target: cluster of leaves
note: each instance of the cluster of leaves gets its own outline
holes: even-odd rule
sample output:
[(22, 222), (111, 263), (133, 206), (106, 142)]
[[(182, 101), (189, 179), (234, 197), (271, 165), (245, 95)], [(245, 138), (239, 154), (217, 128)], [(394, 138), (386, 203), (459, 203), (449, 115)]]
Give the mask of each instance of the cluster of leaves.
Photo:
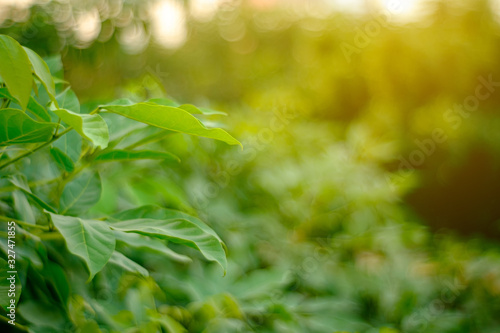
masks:
[[(498, 168), (500, 146), (497, 128), (500, 121), (497, 110), (500, 100), (497, 90), (479, 105), (473, 116), (446, 116), (455, 105), (463, 105), (465, 97), (474, 94), (480, 76), (497, 82), (500, 74), (496, 56), (500, 51), (498, 15), (490, 0), (465, 0), (461, 2), (436, 0), (427, 2), (422, 21), (399, 21), (400, 17), (373, 12), (353, 16), (336, 12), (315, 15), (309, 10), (297, 12), (295, 4), (283, 3), (284, 7), (260, 9), (236, 4), (225, 5), (208, 21), (187, 16), (189, 32), (185, 46), (173, 52), (163, 52), (152, 43), (143, 53), (131, 55), (124, 52), (119, 42), (128, 31), (136, 31), (139, 19), (149, 19), (141, 14), (142, 3), (123, 1), (123, 7), (107, 1), (109, 7), (123, 13), (115, 17), (129, 17), (131, 11), (135, 13), (133, 20), (116, 22), (114, 18), (104, 21), (97, 42), (84, 49), (73, 47), (66, 31), (72, 25), (72, 15), (57, 17), (62, 12), (87, 10), (91, 13), (98, 12), (105, 19), (100, 3), (88, 2), (72, 6), (55, 2), (33, 6), (25, 23), (8, 19), (0, 30), (19, 37), (42, 54), (52, 54), (67, 45), (64, 61), (69, 65), (66, 77), (82, 99), (110, 98), (124, 82), (145, 72), (156, 72), (169, 94), (184, 100), (205, 101), (232, 110), (249, 107), (253, 110), (286, 104), (303, 108), (310, 117), (336, 122), (341, 126), (361, 123), (370, 129), (363, 144), (374, 149), (369, 158), (391, 170), (400, 168), (399, 154), (406, 159), (418, 147), (414, 141), (432, 137), (433, 129), (442, 128), (449, 139), (428, 156), (419, 168), (422, 179), (415, 192), (405, 198), (428, 222), (437, 228), (444, 227), (463, 231), (467, 235), (480, 232), (488, 236), (500, 237), (496, 224), (500, 211), (497, 206), (489, 204), (489, 198), (498, 194), (500, 183)], [(470, 172), (482, 176), (480, 181), (462, 182)], [(147, 22), (144, 28), (150, 34)]]
[(183, 270), (165, 267), (162, 273), (173, 272), (161, 285), (168, 298), (159, 310), (176, 318), (191, 332), (358, 332), (375, 333), (382, 332), (435, 333), (496, 332), (499, 322), (496, 314), (500, 309), (499, 245), (482, 240), (465, 242), (444, 232), (435, 234), (417, 220), (402, 204), (401, 198), (414, 180), (409, 176), (399, 183), (391, 183), (392, 174), (364, 160), (365, 150), (359, 143), (360, 128), (350, 130), (349, 140), (339, 141), (340, 131), (331, 124), (298, 121), (290, 125), (286, 133), (276, 133), (271, 145), (253, 145), (249, 143), (270, 120), (265, 115), (259, 122), (255, 115), (250, 122), (245, 119), (245, 133), (238, 133), (247, 151), (258, 150), (258, 154), (250, 155), (216, 149), (210, 144), (183, 168), (185, 174), (183, 187), (196, 190), (200, 179), (218, 184), (221, 189), (208, 205), (201, 205), (205, 221), (216, 221), (214, 227), (228, 245), (228, 276), (221, 278), (215, 270), (193, 264)]
[[(96, 303), (95, 287), (104, 280), (99, 274), (107, 267), (103, 277), (114, 269), (115, 282), (125, 271), (142, 278), (143, 283), (152, 283), (148, 270), (125, 255), (133, 248), (158, 253), (163, 260), (189, 261), (188, 257), (174, 252), (169, 246), (173, 244), (181, 244), (199, 251), (207, 260), (219, 263), (225, 274), (227, 265), (224, 244), (217, 234), (201, 220), (184, 212), (150, 205), (135, 207), (103, 216), (91, 216), (89, 210), (101, 199), (102, 183), (100, 172), (107, 163), (118, 162), (125, 164), (138, 160), (159, 160), (166, 164), (179, 162), (179, 158), (166, 150), (142, 150), (137, 148), (179, 133), (209, 138), (235, 145), (240, 143), (221, 128), (208, 128), (196, 117), (220, 113), (186, 104), (182, 105), (166, 99), (156, 99), (141, 103), (121, 100), (97, 106), (91, 112), (84, 112), (75, 94), (63, 79), (57, 76), (62, 67), (60, 60), (50, 58), (49, 65), (33, 51), (23, 47), (11, 37), (0, 35), (0, 74), (1, 80), (0, 139), (1, 205), (2, 237), (1, 246), (2, 294), (0, 298), (3, 311), (9, 305), (7, 271), (17, 270), (16, 280), (19, 285), (16, 293), (18, 312), (17, 327), (35, 332), (55, 332), (73, 327), (84, 328), (90, 332), (99, 332), (99, 326), (115, 332), (123, 328), (123, 320), (101, 318), (109, 313)], [(151, 313), (145, 330), (149, 332), (173, 325), (169, 320)], [(7, 221), (13, 221), (17, 223), (15, 243), (7, 242)], [(82, 315), (83, 308), (92, 311), (96, 320)], [(16, 263), (8, 266), (6, 259), (9, 253)]]
[[(500, 324), (500, 252), (498, 244), (452, 237), (447, 232), (431, 233), (403, 203), (409, 188), (419, 185), (418, 175), (429, 178), (431, 193), (444, 182), (455, 183), (459, 190), (436, 196), (434, 214), (456, 228), (460, 221), (441, 214), (448, 209), (476, 231), (481, 220), (491, 221), (496, 206), (478, 190), (484, 187), (499, 188), (485, 172), (469, 172), (457, 179), (449, 170), (460, 164), (475, 144), (481, 146), (498, 160), (498, 94), (494, 94), (455, 132), (441, 117), (445, 110), (475, 91), (478, 74), (500, 76), (494, 56), (498, 47), (498, 26), (486, 1), (467, 1), (467, 5), (435, 0), (436, 8), (425, 27), (385, 25), (366, 47), (347, 59), (339, 44), (356, 42), (356, 34), (374, 18), (306, 17), (282, 11), (248, 11), (246, 6), (225, 6), (211, 22), (189, 22), (191, 32), (185, 48), (166, 53), (153, 48), (137, 56), (118, 55), (118, 38), (95, 44), (84, 50), (70, 47), (65, 51), (66, 77), (84, 102), (81, 106), (61, 78), (59, 63), (51, 58), (45, 58), (54, 77), (55, 102), (37, 76), (34, 80), (37, 93), (30, 95), (51, 118), (36, 119), (37, 108), (29, 102), (24, 113), (37, 122), (59, 123), (48, 140), (75, 124), (64, 121), (65, 109), (81, 115), (99, 115), (109, 127), (109, 143), (105, 149), (73, 130), (28, 157), (9, 162), (44, 143), (22, 143), (6, 147), (1, 164), (10, 163), (3, 171), (0, 212), (8, 219), (31, 224), (18, 227), (19, 272), (23, 288), (19, 302), (19, 322), (35, 332), (73, 331), (178, 332), (231, 332), (496, 333)], [(105, 104), (108, 95), (187, 110), (207, 124), (218, 113), (158, 98), (157, 79), (136, 80), (139, 71), (156, 72), (169, 92), (186, 100), (207, 100), (238, 111), (228, 121), (246, 148), (243, 154), (235, 149), (151, 125), (150, 111), (138, 122), (127, 117), (136, 117), (146, 107), (124, 100)], [(68, 248), (59, 215), (81, 219), (74, 224), (107, 225), (115, 237), (115, 250), (106, 265), (87, 284), (90, 268)], [(195, 216), (206, 222), (227, 245), (227, 275), (222, 277), (217, 263), (189, 258), (208, 254), (178, 238), (164, 240), (156, 221), (170, 219), (173, 214), (206, 228)], [(407, 174), (391, 173), (394, 157), (415, 150), (414, 138), (422, 139), (437, 127), (444, 128), (451, 139), (426, 160), (422, 170)], [(80, 175), (83, 183), (100, 183), (100, 200), (77, 213), (82, 202), (63, 213), (59, 208), (68, 206)], [(300, 118), (271, 133), (274, 114), (263, 112), (279, 104), (301, 108)], [(40, 29), (37, 38), (25, 39), (34, 49), (52, 55), (58, 29)], [(3, 31), (19, 36), (38, 20), (34, 17), (29, 24), (14, 23)], [(24, 110), (5, 81), (5, 106)], [(482, 204), (474, 209), (474, 201), (444, 205), (440, 199), (466, 198), (465, 192)], [(129, 233), (133, 220), (146, 223), (148, 229)], [(243, 30), (239, 40), (224, 38)], [(469, 175), (483, 175), (487, 185)], [(68, 186), (67, 199), (60, 200)]]

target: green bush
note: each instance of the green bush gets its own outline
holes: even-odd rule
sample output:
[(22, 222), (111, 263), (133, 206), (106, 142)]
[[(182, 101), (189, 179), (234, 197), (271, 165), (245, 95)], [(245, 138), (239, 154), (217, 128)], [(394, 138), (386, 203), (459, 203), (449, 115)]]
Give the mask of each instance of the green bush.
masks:
[[(1, 193), (3, 226), (15, 224), (15, 228), (2, 231), (2, 250), (9, 263), (2, 259), (2, 282), (6, 281), (8, 271), (16, 271), (15, 279), (17, 284), (15, 295), (18, 311), (22, 318), (11, 321), (19, 328), (39, 332), (63, 331), (73, 325), (97, 332), (98, 323), (112, 331), (118, 331), (127, 325), (127, 319), (119, 320), (109, 317), (120, 314), (120, 308), (142, 304), (142, 298), (153, 297), (142, 292), (141, 287), (153, 292), (154, 280), (149, 277), (149, 270), (130, 258), (134, 249), (158, 254), (161, 260), (187, 262), (190, 258), (173, 251), (169, 244), (181, 244), (197, 250), (208, 260), (216, 262), (222, 267), (221, 275), (226, 272), (226, 256), (223, 242), (211, 228), (199, 219), (184, 212), (151, 205), (133, 207), (120, 203), (117, 208), (128, 208), (121, 211), (112, 211), (105, 215), (92, 214), (88, 211), (101, 200), (102, 184), (101, 174), (106, 172), (106, 163), (119, 163), (129, 165), (140, 160), (155, 160), (166, 165), (180, 163), (178, 157), (162, 148), (162, 143), (179, 133), (209, 138), (235, 145), (240, 143), (224, 130), (217, 128), (207, 128), (199, 118), (216, 112), (186, 104), (180, 105), (169, 99), (158, 99), (137, 103), (124, 99), (95, 107), (91, 112), (87, 112), (65, 81), (53, 75), (45, 62), (32, 50), (22, 47), (12, 38), (0, 34), (0, 75), (2, 79), (0, 117), (1, 121), (0, 142), (2, 153), (0, 164), (2, 189)], [(126, 291), (127, 296), (112, 309), (97, 304), (101, 290), (105, 285), (109, 294), (119, 291), (123, 282), (115, 277), (130, 271), (132, 279), (125, 283), (136, 285), (135, 291)], [(160, 318), (153, 306), (139, 326), (147, 330), (178, 325), (166, 316)], [(2, 307), (9, 313), (10, 299), (6, 292), (1, 295)], [(141, 150), (140, 146), (157, 142), (158, 150)], [(52, 64), (54, 73), (61, 64), (56, 61)], [(94, 319), (86, 317), (89, 310), (98, 317)], [(125, 190), (118, 182), (116, 191)]]

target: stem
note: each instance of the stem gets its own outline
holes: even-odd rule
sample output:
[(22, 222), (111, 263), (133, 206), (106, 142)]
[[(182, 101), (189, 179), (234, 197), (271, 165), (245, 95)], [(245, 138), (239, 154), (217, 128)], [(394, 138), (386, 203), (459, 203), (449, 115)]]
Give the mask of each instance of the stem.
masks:
[[(30, 330), (27, 327), (16, 322), (14, 327), (18, 329), (19, 330), (27, 332)], [(7, 323), (9, 322), (9, 319), (1, 315), (0, 316), (0, 320)]]
[(54, 232), (49, 232), (47, 233), (39, 234), (36, 236), (42, 240), (47, 240), (45, 241), (52, 240), (56, 240), (63, 239), (63, 237), (60, 233)]
[(0, 108), (4, 109), (2, 108), (7, 108), (10, 103), (10, 100), (8, 99), (4, 99), (3, 104), (2, 102), (2, 107)]
[(135, 148), (145, 144), (158, 141), (169, 135), (173, 134), (173, 132), (168, 130), (153, 134), (138, 141), (124, 148), (126, 150)]
[[(56, 177), (56, 178), (41, 180), (30, 182), (28, 184), (29, 187), (36, 187), (46, 185), (59, 181), (62, 178), (60, 177)], [(10, 192), (15, 190), (18, 188), (15, 186), (5, 186), (7, 187), (0, 188), (0, 192)]]
[[(0, 170), (6, 167), (11, 164), (12, 164), (25, 157), (26, 157), (39, 150), (55, 141), (65, 134), (72, 130), (73, 129), (72, 127), (68, 127), (68, 128), (59, 134), (55, 134), (52, 138), (52, 139), (44, 143), (25, 153), (20, 155), (13, 159), (1, 165), (0, 166)], [(89, 114), (94, 114), (98, 113), (102, 107), (98, 107)]]
[(105, 148), (109, 150), (112, 149), (125, 139), (130, 136), (140, 132), (143, 131), (144, 128), (142, 126), (141, 128), (137, 128), (130, 131), (129, 131), (123, 135), (109, 143), (107, 148)]
[(57, 136), (58, 131), (60, 127), (61, 119), (62, 118), (59, 118), (56, 129), (54, 135), (55, 136)]
[(101, 109), (100, 105), (99, 107), (98, 107), (88, 114), (91, 114), (89, 115), (97, 114)]
[(7, 222), (13, 221), (14, 222), (19, 225), (28, 228), (35, 228), (48, 231), (50, 229), (46, 226), (32, 224), (22, 221), (13, 218), (2, 216), (0, 216), (0, 220)]
[(23, 158), (28, 156), (37, 151), (41, 149), (55, 141), (65, 134), (73, 129), (74, 128), (70, 127), (58, 135), (53, 136), (52, 139), (40, 145), (25, 153), (20, 155), (13, 159), (1, 165), (0, 166), (0, 170), (8, 166), (9, 165), (14, 163)]

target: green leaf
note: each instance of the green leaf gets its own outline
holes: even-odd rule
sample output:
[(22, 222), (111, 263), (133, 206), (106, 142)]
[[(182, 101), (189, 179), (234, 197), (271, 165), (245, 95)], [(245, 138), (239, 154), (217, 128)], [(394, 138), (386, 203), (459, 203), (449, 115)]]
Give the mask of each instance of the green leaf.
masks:
[(33, 83), (30, 59), (21, 45), (11, 37), (4, 35), (0, 35), (0, 75), (3, 79), (12, 96), (16, 98), (23, 110), (26, 109), (29, 99)]
[[(176, 102), (176, 101), (165, 98), (151, 98), (153, 99), (149, 99), (147, 102), (165, 106), (179, 107), (180, 105), (181, 104)], [(132, 104), (134, 103), (129, 103)]]
[(214, 115), (223, 115), (227, 116), (227, 113), (219, 111), (206, 108), (200, 108), (190, 104), (183, 104), (178, 107), (192, 114)]
[[(2, 258), (0, 258), (0, 305), (3, 309), (9, 313), (9, 311), (6, 307), (10, 305), (10, 300), (14, 298), (16, 305), (18, 301), (21, 294), (22, 288), (21, 282), (17, 273), (8, 273), (11, 269), (8, 269), (8, 262)], [(11, 298), (9, 295), (10, 285), (11, 285), (10, 281), (15, 281), (15, 297)], [(10, 276), (14, 276), (14, 280), (8, 280), (7, 278), (12, 277)]]
[(60, 213), (70, 215), (78, 215), (86, 211), (96, 204), (100, 199), (102, 188), (100, 176), (97, 172), (85, 172), (70, 182), (65, 186), (60, 199)]
[(61, 168), (67, 172), (71, 172), (73, 171), (75, 166), (74, 165), (73, 160), (58, 148), (53, 146), (50, 148), (50, 152), (52, 156), (56, 162)]
[(53, 146), (58, 148), (75, 162), (79, 160), (81, 152), (82, 141), (82, 137), (75, 131), (70, 131), (61, 137), (53, 143)]
[(65, 109), (70, 110), (76, 113), (80, 113), (80, 104), (78, 98), (74, 92), (74, 91), (69, 88), (71, 87), (67, 87), (65, 90), (56, 96), (56, 99), (59, 106), (58, 109)]
[(89, 281), (101, 270), (111, 257), (115, 248), (115, 236), (106, 223), (94, 220), (85, 220), (75, 217), (66, 216), (49, 213), (52, 221), (64, 238), (70, 252), (82, 258), (86, 263), (90, 271)]
[(130, 272), (137, 273), (144, 276), (149, 276), (149, 272), (144, 267), (133, 261), (121, 253), (117, 251), (114, 251), (109, 261), (109, 262), (114, 264)]
[(53, 112), (58, 116), (67, 124), (72, 127), (83, 137), (87, 139), (97, 146), (103, 149), (107, 147), (109, 139), (108, 127), (106, 123), (100, 115), (79, 114), (65, 109), (58, 109)]
[(166, 239), (175, 243), (183, 244), (199, 250), (208, 260), (217, 262), (223, 269), (225, 274), (227, 268), (227, 264), (225, 252), (219, 239), (211, 234), (205, 231), (197, 225), (185, 219), (174, 219), (164, 220), (143, 218), (111, 223), (108, 224), (112, 229), (125, 232), (131, 232), (162, 239)]
[(18, 188), (23, 192), (33, 201), (40, 207), (48, 211), (55, 213), (55, 209), (31, 192), (31, 190), (28, 185), (28, 183), (24, 175), (23, 175), (17, 174), (19, 175), (13, 175), (8, 177), (8, 179), (12, 184)]
[(128, 233), (117, 231), (115, 231), (115, 237), (117, 241), (123, 243), (124, 245), (132, 247), (143, 250), (147, 250), (164, 255), (175, 261), (185, 263), (192, 262), (191, 258), (181, 254), (179, 254), (168, 248), (164, 241), (154, 238), (132, 233)]
[(31, 206), (28, 201), (27, 196), (24, 192), (20, 190), (12, 191), (12, 196), (14, 203), (14, 207), (16, 212), (19, 219), (30, 224), (36, 224), (36, 220), (35, 215)]
[(51, 284), (56, 292), (58, 296), (61, 303), (66, 307), (67, 305), (70, 293), (70, 288), (67, 277), (65, 272), (61, 266), (51, 261), (47, 261), (44, 265), (42, 273), (45, 278), (46, 282)]
[(41, 121), (51, 122), (51, 118), (46, 109), (42, 106), (32, 97), (31, 96), (28, 104), (27, 109), (33, 114)]
[(47, 91), (52, 100), (55, 101), (55, 84), (51, 74), (48, 66), (40, 56), (32, 50), (28, 48), (24, 47), (25, 52), (28, 56), (33, 68), (34, 73), (40, 81)]
[(128, 220), (140, 218), (163, 219), (184, 219), (189, 221), (195, 224), (205, 232), (210, 234), (218, 239), (222, 244), (223, 242), (214, 230), (209, 227), (209, 226), (199, 219), (195, 217), (180, 211), (171, 209), (164, 208), (156, 205), (145, 205), (143, 206), (123, 211), (112, 216), (115, 221)]
[(210, 129), (206, 127), (196, 118), (188, 112), (182, 109), (175, 107), (158, 105), (151, 103), (138, 103), (133, 105), (110, 105), (102, 106), (102, 108), (114, 113), (157, 127), (173, 131), (210, 138), (222, 141), (232, 145), (241, 145), (241, 143), (225, 131), (221, 129), (217, 128)]
[(66, 322), (62, 309), (56, 305), (51, 304), (44, 300), (27, 299), (20, 303), (17, 310), (26, 321), (30, 323), (30, 329), (28, 332), (38, 333), (59, 332), (64, 331), (64, 327)]
[(45, 61), (50, 71), (53, 76), (55, 81), (57, 81), (54, 83), (64, 83), (62, 82), (57, 82), (58, 81), (64, 81), (60, 79), (57, 78), (62, 78), (64, 74), (62, 59), (60, 54), (55, 54), (57, 55), (50, 56), (45, 58)]
[(123, 161), (127, 161), (145, 159), (168, 160), (173, 161), (180, 162), (180, 159), (176, 156), (170, 153), (166, 152), (162, 152), (147, 150), (136, 151), (116, 150), (104, 152), (97, 156), (95, 160), (100, 162)]
[(0, 124), (2, 125), (0, 128), (0, 146), (23, 143), (27, 143), (44, 142), (50, 140), (52, 137), (57, 124), (51, 123), (44, 123), (35, 121), (28, 116), (23, 111), (16, 109), (4, 109), (0, 111)]
[(168, 331), (166, 332), (173, 333), (183, 333), (188, 332), (186, 328), (184, 328), (181, 324), (171, 317), (165, 314), (160, 315), (154, 315), (150, 317), (150, 321), (151, 320), (158, 323)]
[(17, 102), (17, 101), (10, 93), (7, 88), (3, 87), (1, 87), (0, 90), (0, 97), (5, 98), (6, 98), (15, 102)]
[(191, 104), (181, 104), (169, 99), (163, 98), (154, 98), (147, 101), (150, 103), (154, 103), (159, 105), (177, 107), (182, 109), (192, 114), (215, 115), (223, 115), (227, 116), (227, 113), (220, 111), (214, 110), (207, 108), (197, 107)]

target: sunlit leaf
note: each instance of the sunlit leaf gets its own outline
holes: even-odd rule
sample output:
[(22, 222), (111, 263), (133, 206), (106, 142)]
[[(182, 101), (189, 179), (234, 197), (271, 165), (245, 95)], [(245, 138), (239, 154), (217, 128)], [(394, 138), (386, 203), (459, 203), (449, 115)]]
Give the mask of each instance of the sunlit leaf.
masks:
[(0, 74), (11, 94), (19, 103), (24, 111), (28, 103), (33, 83), (30, 59), (21, 45), (11, 37), (4, 35), (0, 35)]
[(183, 133), (210, 138), (222, 141), (232, 145), (241, 145), (239, 141), (234, 138), (225, 131), (219, 128), (214, 128), (210, 129), (206, 127), (196, 118), (188, 112), (182, 109), (175, 107), (158, 105), (151, 103), (139, 103), (132, 105), (110, 105), (102, 106), (102, 108), (111, 112), (119, 114), (137, 121), (161, 128)]
[(28, 48), (24, 47), (25, 52), (26, 52), (33, 67), (34, 74), (36, 75), (46, 89), (48, 93), (52, 100), (55, 100), (55, 84), (51, 74), (48, 66), (42, 58), (35, 52)]
[(58, 116), (67, 124), (75, 129), (79, 134), (93, 143), (97, 146), (103, 149), (107, 147), (109, 139), (108, 127), (106, 123), (100, 115), (79, 114), (65, 109), (58, 109), (53, 112)]
[(227, 113), (220, 111), (209, 109), (210, 108), (197, 107), (191, 104), (185, 104), (178, 106), (178, 107), (192, 114), (214, 115), (227, 115)]
[(208, 108), (198, 107), (191, 104), (181, 104), (169, 99), (163, 98), (154, 98), (148, 100), (148, 103), (154, 103), (159, 105), (177, 107), (182, 109), (192, 114), (215, 115), (227, 115), (227, 113), (221, 111), (213, 110)]

